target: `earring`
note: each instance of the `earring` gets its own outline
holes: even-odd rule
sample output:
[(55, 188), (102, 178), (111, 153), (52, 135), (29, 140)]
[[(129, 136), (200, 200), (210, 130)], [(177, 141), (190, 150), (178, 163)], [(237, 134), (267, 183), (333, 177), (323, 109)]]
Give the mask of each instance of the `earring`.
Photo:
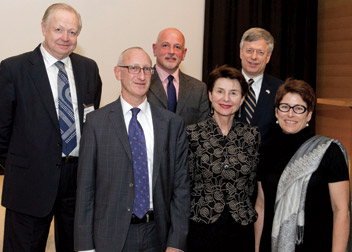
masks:
[(309, 126), (309, 122), (307, 122), (306, 125), (307, 128)]
[(279, 124), (278, 120), (276, 120), (276, 124)]

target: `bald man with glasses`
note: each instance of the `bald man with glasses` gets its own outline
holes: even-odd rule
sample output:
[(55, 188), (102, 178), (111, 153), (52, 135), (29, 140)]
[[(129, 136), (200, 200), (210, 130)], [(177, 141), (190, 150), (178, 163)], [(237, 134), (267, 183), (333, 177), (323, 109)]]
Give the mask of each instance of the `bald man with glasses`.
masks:
[(190, 201), (190, 194), (187, 157), (188, 147), (186, 139), (185, 124), (182, 118), (167, 110), (158, 107), (150, 103), (146, 96), (154, 70), (151, 65), (151, 59), (142, 48), (134, 47), (126, 50), (121, 54), (118, 64), (115, 68), (115, 78), (121, 82), (122, 90), (120, 98), (116, 101), (88, 115), (81, 143), (80, 161), (78, 171), (78, 181), (75, 223), (75, 250), (80, 251), (95, 251), (99, 252), (120, 251), (126, 252), (145, 251), (165, 251), (170, 252), (185, 251), (189, 217)]

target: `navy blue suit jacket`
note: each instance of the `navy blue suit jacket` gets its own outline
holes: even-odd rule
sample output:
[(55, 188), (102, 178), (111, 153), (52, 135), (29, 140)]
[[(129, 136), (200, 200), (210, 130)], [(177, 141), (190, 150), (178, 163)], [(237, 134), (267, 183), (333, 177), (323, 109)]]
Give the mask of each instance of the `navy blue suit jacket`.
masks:
[[(264, 73), (263, 79), (258, 101), (256, 107), (253, 117), (251, 125), (258, 126), (261, 134), (261, 146), (264, 146), (270, 142), (271, 138), (271, 130), (274, 125), (276, 121), (275, 112), (275, 107), (274, 102), (276, 93), (280, 85), (283, 84), (283, 81), (279, 79), (268, 74)], [(240, 116), (240, 121), (246, 122), (244, 116)], [(244, 113), (244, 106), (241, 106), (241, 115), (245, 114)]]

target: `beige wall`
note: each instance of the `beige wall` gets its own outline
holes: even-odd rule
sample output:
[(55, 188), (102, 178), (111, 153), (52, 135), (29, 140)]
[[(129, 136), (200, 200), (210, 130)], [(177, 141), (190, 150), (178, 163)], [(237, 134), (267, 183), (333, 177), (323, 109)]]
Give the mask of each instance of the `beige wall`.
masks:
[[(152, 51), (152, 44), (155, 40), (159, 31), (167, 27), (176, 27), (184, 33), (188, 50), (185, 60), (181, 66), (183, 71), (197, 78), (201, 78), (202, 70), (204, 7), (204, 0), (180, 0), (176, 1), (168, 0), (135, 0), (131, 1), (125, 0), (71, 0), (66, 2), (78, 10), (82, 16), (83, 28), (78, 40), (78, 45), (76, 52), (95, 60), (98, 64), (103, 82), (102, 106), (115, 100), (120, 92), (120, 83), (114, 79), (113, 68), (121, 51), (132, 46), (140, 46), (146, 50), (152, 58), (154, 65), (155, 61)], [(0, 60), (25, 52), (33, 50), (43, 39), (40, 26), (41, 19), (46, 8), (57, 1), (37, 0), (24, 1), (20, 0), (0, 0), (0, 21), (1, 25), (0, 38)]]

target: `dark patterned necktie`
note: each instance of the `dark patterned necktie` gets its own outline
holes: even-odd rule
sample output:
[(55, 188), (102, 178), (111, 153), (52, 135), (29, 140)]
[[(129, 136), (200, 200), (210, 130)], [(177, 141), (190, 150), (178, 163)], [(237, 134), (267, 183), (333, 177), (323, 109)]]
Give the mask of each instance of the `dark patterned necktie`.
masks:
[(137, 115), (141, 110), (138, 108), (132, 108), (132, 117), (129, 124), (129, 131), (128, 129), (129, 138), (132, 154), (133, 164), (134, 170), (135, 192), (134, 202), (133, 207), (133, 212), (137, 217), (141, 219), (146, 214), (149, 209), (150, 204), (149, 185), (148, 166), (146, 146), (145, 138), (143, 130), (137, 119)]
[(171, 75), (169, 75), (168, 78), (167, 94), (168, 96), (168, 110), (173, 111), (171, 112), (176, 112), (176, 107), (177, 103), (176, 96), (176, 90), (174, 85), (173, 82), (174, 77)]
[(66, 74), (64, 63), (58, 60), (55, 64), (59, 69), (58, 76), (58, 99), (59, 117), (59, 121), (60, 129), (62, 140), (62, 151), (67, 157), (77, 145), (76, 127), (75, 123), (74, 112), (72, 103), (69, 83), (67, 73)]
[(248, 81), (249, 87), (249, 92), (246, 97), (245, 100), (244, 104), (245, 118), (248, 124), (251, 124), (252, 119), (255, 111), (256, 105), (256, 96), (254, 91), (252, 87), (252, 85), (254, 82), (254, 80), (253, 79), (249, 79)]

